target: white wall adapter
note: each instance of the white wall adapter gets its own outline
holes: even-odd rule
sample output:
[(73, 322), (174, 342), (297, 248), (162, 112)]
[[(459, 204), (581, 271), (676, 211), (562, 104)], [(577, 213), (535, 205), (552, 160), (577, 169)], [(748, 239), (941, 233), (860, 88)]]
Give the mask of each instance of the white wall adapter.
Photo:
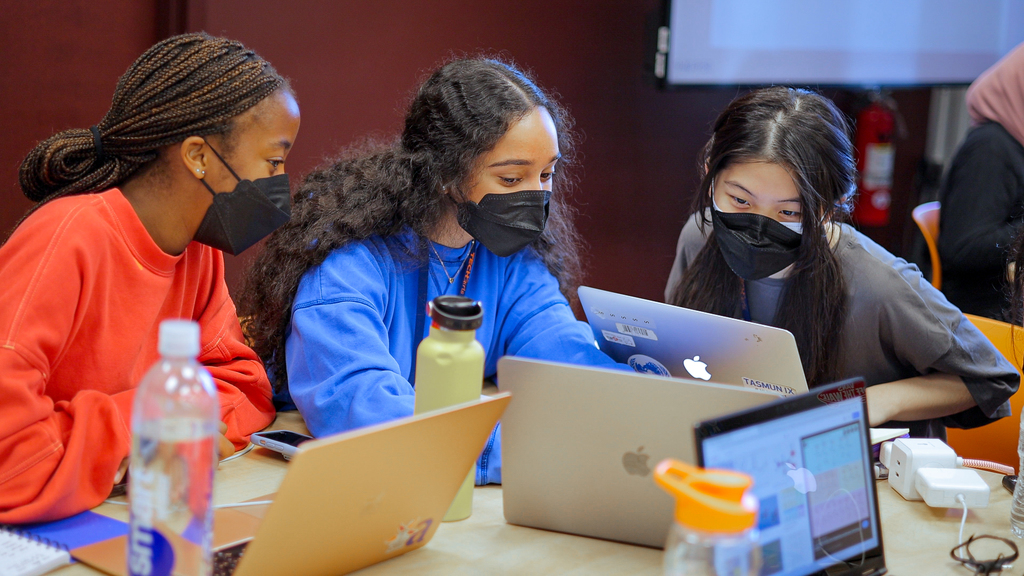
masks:
[(917, 470), (914, 484), (917, 491), (927, 504), (932, 507), (958, 507), (962, 505), (957, 499), (957, 495), (963, 495), (966, 505), (971, 508), (977, 508), (986, 507), (989, 500), (990, 488), (976, 471), (965, 469), (935, 468), (922, 468)]
[(891, 487), (907, 500), (918, 500), (922, 499), (915, 486), (915, 479), (918, 470), (926, 468), (945, 468), (954, 469), (958, 468), (956, 453), (947, 445), (940, 440), (929, 438), (900, 438), (893, 441), (887, 464), (889, 471), (888, 481)]

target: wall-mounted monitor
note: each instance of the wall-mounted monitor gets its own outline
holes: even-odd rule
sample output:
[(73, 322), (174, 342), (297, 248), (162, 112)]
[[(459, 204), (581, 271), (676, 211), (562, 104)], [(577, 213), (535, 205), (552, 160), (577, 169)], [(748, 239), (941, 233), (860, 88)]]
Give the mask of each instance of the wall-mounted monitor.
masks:
[(966, 85), (1024, 39), (1024, 0), (668, 0), (668, 26), (660, 31), (655, 74), (669, 85), (755, 85), (776, 84), (846, 86)]

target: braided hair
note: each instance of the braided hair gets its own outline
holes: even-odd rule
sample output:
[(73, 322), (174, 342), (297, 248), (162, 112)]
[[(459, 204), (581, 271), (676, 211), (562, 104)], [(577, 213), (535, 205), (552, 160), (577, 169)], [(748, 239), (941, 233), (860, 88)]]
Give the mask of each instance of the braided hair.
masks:
[(157, 158), (159, 148), (182, 141), (189, 136), (229, 135), (232, 128), (231, 120), (287, 84), (271, 65), (241, 43), (200, 33), (173, 36), (156, 44), (140, 56), (119, 80), (109, 110), (97, 126), (60, 132), (38, 144), (22, 162), (19, 172), (19, 184), (27, 198), (40, 203), (64, 196), (108, 189), (120, 183)]
[[(563, 295), (573, 303), (580, 272), (579, 237), (572, 223), (573, 212), (567, 200), (572, 185), (565, 169), (573, 160), (572, 120), (566, 111), (525, 73), (510, 64), (495, 59), (477, 58), (451, 61), (435, 71), (420, 88), (409, 107), (402, 135), (394, 142), (357, 145), (343, 152), (341, 157), (309, 173), (293, 197), (291, 220), (272, 234), (244, 278), (242, 291), (236, 301), (249, 342), (263, 360), (278, 391), (286, 386), (285, 343), (291, 320), (291, 307), (301, 278), (307, 271), (321, 264), (334, 250), (350, 242), (376, 235), (388, 237), (408, 228), (423, 237), (433, 232), (442, 222), (451, 204), (443, 190), (446, 186), (455, 200), (466, 201), (465, 189), (470, 186), (476, 161), (495, 146), (512, 125), (540, 106), (549, 113), (555, 125), (561, 157), (555, 176), (549, 216), (543, 234), (529, 246), (558, 280)], [(404, 259), (411, 255), (395, 254)]]

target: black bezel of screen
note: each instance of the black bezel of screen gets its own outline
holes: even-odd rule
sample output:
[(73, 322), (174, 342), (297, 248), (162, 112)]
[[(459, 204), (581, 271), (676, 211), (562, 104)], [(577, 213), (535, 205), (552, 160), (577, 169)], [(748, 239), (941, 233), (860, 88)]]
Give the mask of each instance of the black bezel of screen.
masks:
[[(853, 378), (817, 387), (804, 394), (775, 401), (768, 404), (704, 421), (694, 426), (695, 449), (698, 466), (704, 466), (703, 440), (721, 434), (783, 417), (800, 413), (827, 404), (817, 397), (821, 394), (851, 386), (864, 385), (863, 378)], [(848, 576), (870, 573), (885, 574), (882, 539), (881, 518), (879, 514), (877, 488), (872, 477), (868, 479), (872, 481), (871, 489), (878, 540), (877, 546), (865, 552), (865, 563), (840, 571), (842, 565), (838, 563), (807, 576)], [(863, 409), (862, 423), (867, 428), (869, 422), (865, 397), (860, 396)], [(870, 434), (866, 434), (866, 453), (871, 455), (871, 445)]]

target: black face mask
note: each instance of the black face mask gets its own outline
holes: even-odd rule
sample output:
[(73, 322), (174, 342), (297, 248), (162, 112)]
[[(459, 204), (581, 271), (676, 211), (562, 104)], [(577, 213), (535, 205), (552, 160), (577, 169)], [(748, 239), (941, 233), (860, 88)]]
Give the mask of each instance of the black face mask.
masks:
[(457, 204), (458, 220), (461, 227), (493, 253), (502, 257), (510, 256), (529, 245), (542, 234), (549, 214), (550, 191), (537, 190), (535, 191), (521, 191), (504, 194), (488, 194), (483, 197), (479, 204), (469, 201)]
[(802, 235), (788, 228), (775, 220), (759, 214), (747, 213), (727, 213), (712, 208), (711, 213), (716, 240), (725, 260), (734, 273), (747, 280), (758, 280), (779, 272), (797, 260)]
[(239, 182), (232, 192), (217, 194), (205, 181), (201, 181), (213, 195), (213, 201), (192, 240), (234, 255), (239, 254), (259, 241), (287, 222), (290, 217), (290, 188), (287, 174), (252, 180), (242, 180), (211, 145), (215, 154)]

